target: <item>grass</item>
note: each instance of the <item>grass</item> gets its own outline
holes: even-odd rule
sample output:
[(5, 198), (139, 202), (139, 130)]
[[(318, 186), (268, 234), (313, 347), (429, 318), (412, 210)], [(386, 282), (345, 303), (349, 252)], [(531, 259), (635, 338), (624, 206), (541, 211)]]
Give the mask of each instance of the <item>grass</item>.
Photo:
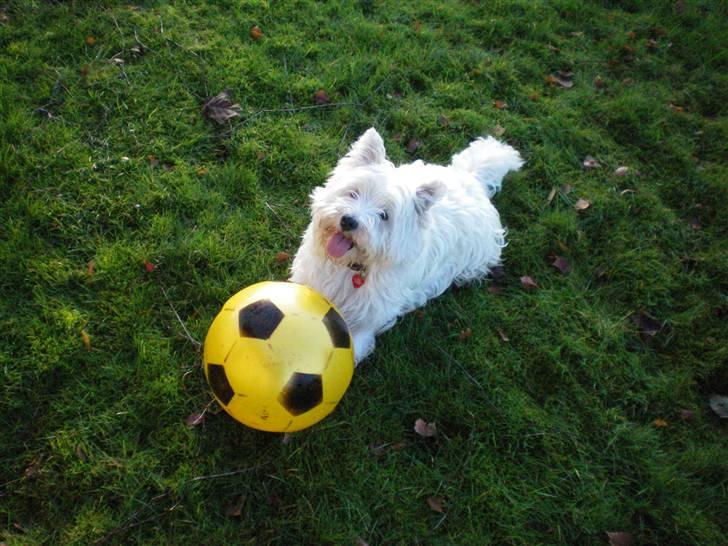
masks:
[[(370, 544), (607, 544), (606, 531), (629, 531), (638, 544), (722, 544), (728, 531), (726, 424), (707, 408), (710, 393), (727, 394), (728, 148), (728, 12), (723, 2), (494, 1), (490, 2), (195, 2), (25, 2), (3, 3), (0, 43), (0, 323), (4, 341), (0, 357), (0, 537), (5, 544), (354, 544), (359, 536)], [(332, 417), (283, 443), (280, 436), (245, 429), (212, 406), (204, 425), (190, 429), (184, 420), (212, 400), (200, 368), (200, 356), (175, 314), (198, 341), (227, 296), (261, 279), (286, 279), (287, 264), (276, 261), (277, 252), (294, 253), (307, 221), (306, 198), (357, 136), (371, 125), (383, 132), (391, 159), (443, 162), (475, 137), (498, 130), (528, 160), (522, 172), (510, 176), (496, 202), (510, 233), (500, 294), (486, 290), (490, 283), (450, 291), (381, 337), (375, 355), (358, 369), (348, 393)], [(204, 99), (227, 88), (242, 108), (242, 116), (220, 127), (199, 115)], [(646, 312), (661, 325), (654, 336), (642, 335), (631, 317)], [(437, 422), (438, 437), (422, 440), (412, 431), (415, 419)], [(549, 85), (545, 79), (559, 69), (574, 71), (572, 89)], [(549, 264), (556, 254), (567, 258), (574, 270), (565, 276)], [(311, 109), (316, 90), (325, 89), (332, 104)], [(444, 514), (429, 510), (429, 496), (442, 498)], [(528, 274), (540, 288), (525, 291), (518, 280)], [(585, 155), (596, 157), (602, 168), (582, 169)], [(572, 207), (579, 197), (592, 203), (584, 212)], [(248, 33), (255, 24), (264, 32), (257, 41)], [(630, 167), (624, 178), (612, 174), (619, 165)], [(411, 155), (406, 149), (412, 138), (421, 144)]]

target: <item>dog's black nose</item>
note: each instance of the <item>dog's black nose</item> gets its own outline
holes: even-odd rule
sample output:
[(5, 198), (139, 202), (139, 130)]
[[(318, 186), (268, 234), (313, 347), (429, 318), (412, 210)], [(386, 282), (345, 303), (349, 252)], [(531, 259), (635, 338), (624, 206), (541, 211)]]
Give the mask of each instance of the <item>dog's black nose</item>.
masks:
[(355, 230), (358, 226), (358, 222), (353, 216), (349, 215), (342, 215), (340, 222), (341, 229), (344, 231), (351, 231)]

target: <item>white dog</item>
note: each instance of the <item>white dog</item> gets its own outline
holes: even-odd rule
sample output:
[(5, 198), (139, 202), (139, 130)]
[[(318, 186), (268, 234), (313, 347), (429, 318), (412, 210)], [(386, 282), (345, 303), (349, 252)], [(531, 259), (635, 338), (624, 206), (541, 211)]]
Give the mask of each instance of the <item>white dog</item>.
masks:
[(461, 284), (484, 277), (499, 261), (505, 242), (505, 231), (490, 198), (499, 189), (506, 173), (520, 168), (523, 162), (517, 150), (490, 137), (472, 142), (467, 149), (454, 156), (449, 166), (430, 165), (420, 161), (396, 167), (386, 159), (383, 139), (372, 127), (365, 132), (338, 163), (324, 186), (315, 188), (312, 194), (312, 219), (292, 264), (290, 280), (312, 287), (330, 299), (343, 315), (353, 335), (355, 360), (357, 364), (374, 350), (375, 335), (390, 328), (398, 318), (444, 292), (453, 283)]

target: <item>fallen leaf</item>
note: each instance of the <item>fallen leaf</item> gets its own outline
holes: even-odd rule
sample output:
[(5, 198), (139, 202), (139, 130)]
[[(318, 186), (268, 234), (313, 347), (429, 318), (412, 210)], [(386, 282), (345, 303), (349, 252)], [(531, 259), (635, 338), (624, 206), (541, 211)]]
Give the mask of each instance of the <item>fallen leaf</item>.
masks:
[(632, 321), (636, 326), (643, 340), (647, 341), (650, 338), (655, 336), (661, 328), (661, 323), (646, 313), (642, 309), (640, 311), (632, 315)]
[(560, 48), (556, 47), (549, 43), (549, 44), (546, 45), (547, 49), (548, 49), (553, 52), (558, 53), (560, 52)]
[(239, 104), (234, 104), (231, 100), (230, 95), (228, 90), (224, 90), (216, 96), (207, 98), (202, 110), (202, 115), (207, 118), (215, 121), (220, 124), (223, 124), (229, 120), (241, 114), (241, 108)]
[(226, 516), (231, 517), (240, 517), (242, 512), (242, 511), (246, 498), (244, 495), (238, 498), (235, 503), (227, 507), (225, 512)]
[(582, 166), (586, 169), (591, 169), (600, 168), (601, 166), (597, 160), (593, 157), (589, 155), (587, 155), (584, 159), (582, 163)]
[(626, 189), (620, 192), (620, 196), (623, 196), (629, 193), (636, 193), (635, 190), (631, 189)]
[(577, 211), (581, 211), (585, 210), (590, 207), (590, 202), (585, 199), (581, 198), (575, 203), (574, 207)]
[(690, 410), (686, 409), (682, 409), (681, 411), (680, 409), (680, 419), (686, 422), (691, 421), (694, 417), (694, 412)]
[(547, 75), (546, 81), (549, 85), (554, 86), (558, 86), (562, 88), (572, 88), (574, 85), (572, 72), (557, 71), (553, 74)]
[(95, 259), (94, 261), (93, 259), (88, 261), (87, 266), (86, 274), (90, 277), (94, 275), (95, 271)]
[(496, 331), (498, 335), (503, 342), (509, 342), (509, 338), (506, 335), (501, 328), (496, 328)]
[(428, 437), (434, 437), (437, 433), (436, 422), (428, 423), (419, 417), (414, 424), (414, 430), (419, 436), (427, 438)]
[(625, 166), (621, 166), (616, 169), (615, 168), (614, 174), (621, 177), (626, 176), (629, 172), (629, 167)]
[(630, 533), (624, 532), (606, 532), (609, 539), (610, 546), (631, 546), (634, 541), (633, 537)]
[(459, 333), (458, 338), (462, 341), (463, 341), (472, 337), (472, 332), (471, 328), (466, 328)]
[(92, 46), (95, 45), (96, 41), (96, 40), (93, 36), (89, 35), (85, 38), (85, 42), (88, 46)]
[(714, 394), (710, 396), (709, 401), (710, 408), (721, 418), (728, 418), (728, 397)]
[(263, 31), (256, 25), (257, 26), (253, 26), (250, 30), (250, 36), (253, 40), (257, 40), (261, 38), (263, 35)]
[(673, 112), (680, 113), (684, 112), (684, 107), (672, 104), (671, 102), (669, 105), (669, 109), (673, 111)]
[(406, 147), (406, 151), (411, 154), (412, 154), (422, 145), (419, 141), (414, 138), (411, 138)]
[(276, 262), (280, 263), (288, 261), (290, 259), (290, 255), (288, 253), (284, 252), (278, 252), (275, 257)]
[(203, 176), (207, 174), (208, 174), (209, 170), (205, 167), (201, 167), (196, 170), (196, 175), (199, 176)]
[(495, 108), (499, 109), (500, 110), (506, 109), (508, 108), (508, 104), (504, 101), (500, 100), (496, 100), (494, 103)]
[(668, 426), (668, 422), (662, 418), (658, 418), (653, 421), (653, 425), (658, 428), (664, 428)]
[(552, 264), (556, 268), (563, 274), (567, 274), (571, 271), (571, 267), (567, 259), (562, 256), (556, 255)]
[(91, 342), (89, 334), (84, 330), (81, 330), (81, 333), (80, 333), (83, 344), (88, 352), (91, 350)]
[(567, 195), (573, 190), (573, 186), (567, 183), (563, 183), (560, 188), (563, 194)]
[(154, 271), (156, 269), (156, 265), (146, 260), (144, 260), (143, 264), (144, 264), (146, 272), (150, 273)]
[(653, 51), (657, 50), (658, 48), (658, 43), (655, 39), (651, 38), (647, 40), (646, 45), (647, 49)]
[(583, 31), (572, 31), (574, 32), (570, 32), (570, 35), (574, 37), (581, 37), (585, 34), (584, 33)]
[(369, 545), (363, 538), (359, 537), (357, 537), (355, 544), (355, 546), (369, 546)]
[(528, 96), (529, 100), (535, 101), (540, 99), (540, 97), (539, 93), (535, 92), (531, 92)]
[(594, 85), (597, 89), (603, 89), (607, 87), (607, 85), (605, 81), (598, 75), (597, 75), (593, 81)]
[(498, 124), (494, 127), (493, 132), (493, 134), (498, 137), (503, 135), (506, 131), (504, 127), (499, 124)]
[(436, 512), (440, 513), (444, 513), (443, 505), (443, 501), (441, 498), (433, 496), (428, 496), (426, 501), (430, 509)]
[(205, 413), (203, 412), (201, 413), (194, 413), (188, 416), (185, 420), (186, 424), (190, 427), (195, 427), (200, 425), (204, 423), (205, 419)]
[(319, 105), (324, 105), (330, 103), (330, 98), (324, 89), (318, 89), (314, 94), (313, 98), (314, 104)]
[(441, 127), (448, 127), (450, 123), (450, 119), (443, 115), (438, 116), (438, 122)]
[(556, 194), (557, 191), (556, 187), (553, 187), (549, 193), (547, 199), (547, 204), (550, 204), (554, 198)]
[(633, 40), (636, 38), (636, 34), (634, 31), (630, 31), (627, 33), (627, 37), (631, 40)]
[(534, 289), (539, 288), (538, 284), (529, 276), (522, 276), (520, 279), (521, 284), (524, 289)]
[(152, 168), (156, 168), (160, 163), (160, 161), (153, 155), (148, 155), (147, 158), (150, 167)]

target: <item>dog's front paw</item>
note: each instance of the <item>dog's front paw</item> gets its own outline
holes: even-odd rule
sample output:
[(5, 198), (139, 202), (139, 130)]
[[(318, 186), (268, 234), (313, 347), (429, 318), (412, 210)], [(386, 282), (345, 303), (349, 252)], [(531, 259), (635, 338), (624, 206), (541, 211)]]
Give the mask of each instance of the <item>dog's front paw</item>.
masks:
[(375, 337), (373, 333), (369, 332), (358, 332), (353, 334), (355, 365), (356, 367), (359, 363), (373, 352), (375, 345)]

